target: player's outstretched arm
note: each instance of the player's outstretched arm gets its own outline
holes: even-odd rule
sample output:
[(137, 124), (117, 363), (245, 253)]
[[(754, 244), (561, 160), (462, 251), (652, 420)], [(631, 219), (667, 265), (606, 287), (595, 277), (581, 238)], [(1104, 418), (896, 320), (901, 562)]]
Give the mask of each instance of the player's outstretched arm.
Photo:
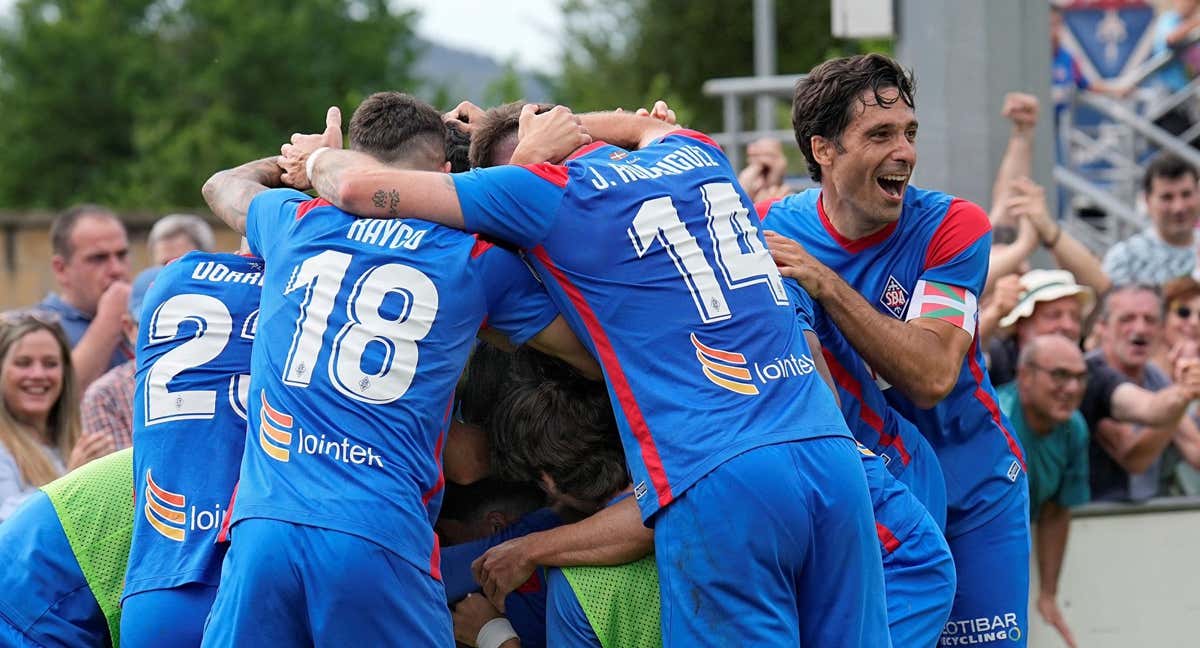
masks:
[(277, 155), (243, 164), (237, 167), (217, 172), (206, 181), (202, 189), (202, 194), (211, 211), (231, 228), (240, 233), (245, 234), (246, 218), (251, 202), (256, 195), (268, 189), (284, 186), (281, 179), (283, 169), (279, 166)]
[[(463, 217), (453, 182), (448, 174), (400, 169), (388, 166), (367, 155), (349, 150), (321, 148), (314, 154), (293, 148), (290, 155), (285, 156), (284, 166), (297, 165), (310, 167), (309, 179), (319, 195), (344, 211), (358, 216), (376, 218), (421, 218), (459, 229), (463, 229)], [(314, 158), (307, 164), (310, 154)]]
[(765, 238), (781, 274), (795, 279), (822, 304), (855, 349), (884, 379), (907, 395), (918, 407), (931, 408), (948, 395), (955, 385), (972, 338), (966, 331), (946, 321), (924, 318), (902, 321), (880, 313), (840, 277), (809, 254), (798, 243), (772, 232), (765, 232)]
[(627, 149), (641, 148), (679, 128), (676, 124), (651, 116), (622, 112), (596, 112), (580, 115), (581, 124), (593, 138)]
[(492, 548), (472, 564), (473, 575), (491, 602), (504, 612), (504, 597), (528, 580), (537, 566), (557, 566), (618, 565), (642, 558), (653, 550), (653, 531), (642, 524), (639, 508), (631, 496), (579, 522), (516, 538)]

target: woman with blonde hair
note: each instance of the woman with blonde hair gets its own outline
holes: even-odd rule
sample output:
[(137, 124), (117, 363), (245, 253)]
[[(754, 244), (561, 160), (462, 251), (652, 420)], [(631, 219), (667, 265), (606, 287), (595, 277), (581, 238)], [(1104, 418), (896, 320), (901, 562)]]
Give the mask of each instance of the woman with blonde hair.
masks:
[(47, 316), (31, 311), (0, 313), (0, 473), (0, 521), (4, 520), (32, 491), (64, 474), (66, 465), (73, 468), (93, 458), (81, 447), (75, 447), (80, 431), (79, 402), (68, 343), (61, 327)]

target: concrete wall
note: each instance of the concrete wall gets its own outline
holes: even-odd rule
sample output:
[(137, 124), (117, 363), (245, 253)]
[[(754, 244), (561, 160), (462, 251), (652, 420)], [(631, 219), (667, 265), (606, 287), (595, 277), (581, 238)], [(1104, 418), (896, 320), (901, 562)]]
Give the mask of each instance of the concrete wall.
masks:
[[(0, 310), (31, 305), (41, 300), (48, 292), (56, 289), (54, 278), (50, 268), (51, 248), (49, 238), (49, 226), (54, 214), (38, 212), (30, 213), (0, 213)], [(149, 257), (145, 244), (146, 236), (157, 215), (122, 215), (130, 234), (130, 256), (133, 275), (148, 265)], [(216, 234), (218, 250), (232, 251), (237, 249), (240, 237), (223, 225), (210, 220)]]
[[(1200, 536), (1200, 500), (1191, 500), (1182, 508), (1177, 501), (1161, 500), (1162, 504), (1137, 507), (1096, 507), (1073, 520), (1059, 589), (1061, 608), (1081, 648), (1179, 647), (1200, 646), (1200, 553), (1196, 552)], [(1034, 607), (1038, 580), (1035, 566), (1031, 580), (1030, 648), (1059, 648), (1065, 645), (1053, 629), (1042, 622)]]
[(897, 57), (914, 71), (917, 83), (917, 116), (920, 123), (915, 184), (956, 194), (990, 208), (992, 184), (1008, 139), (1009, 123), (1000, 116), (1004, 94), (1015, 90), (1037, 94), (1042, 105), (1035, 162), (1035, 180), (1052, 192), (1052, 113), (1050, 101), (1050, 53), (1047, 0), (896, 0)]

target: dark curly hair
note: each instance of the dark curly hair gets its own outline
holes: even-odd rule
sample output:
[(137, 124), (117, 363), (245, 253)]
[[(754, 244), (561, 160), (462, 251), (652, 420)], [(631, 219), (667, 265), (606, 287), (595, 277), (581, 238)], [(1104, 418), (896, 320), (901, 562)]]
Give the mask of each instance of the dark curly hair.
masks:
[[(867, 54), (828, 60), (817, 66), (796, 84), (792, 108), (792, 121), (796, 140), (806, 160), (812, 179), (820, 183), (822, 176), (820, 166), (813, 156), (811, 140), (814, 135), (832, 140), (840, 146), (840, 138), (853, 117), (858, 104), (864, 103), (860, 97), (864, 90), (871, 90), (878, 105), (890, 106), (900, 100), (915, 110), (915, 83), (910, 71), (906, 70), (895, 60), (880, 54)], [(886, 98), (880, 93), (890, 88), (898, 89), (898, 97)]]

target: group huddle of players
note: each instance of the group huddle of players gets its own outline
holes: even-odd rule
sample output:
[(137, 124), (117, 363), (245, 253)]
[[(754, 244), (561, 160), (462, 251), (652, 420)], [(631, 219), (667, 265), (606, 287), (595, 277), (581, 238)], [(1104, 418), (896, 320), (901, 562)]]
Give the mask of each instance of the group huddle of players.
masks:
[[(443, 458), (455, 409), (455, 390), (479, 333), (555, 357), (606, 386), (628, 471), (630, 496), (612, 506), (636, 506), (652, 531), (663, 646), (842, 646), (1025, 645), (1028, 583), (1027, 487), (1021, 451), (995, 401), (974, 338), (990, 243), (988, 218), (976, 204), (910, 186), (916, 131), (912, 78), (891, 58), (869, 55), (826, 61), (798, 84), (792, 112), (796, 136), (819, 188), (754, 206), (719, 146), (704, 134), (644, 114), (544, 112), (512, 105), (487, 111), (473, 125), (472, 171), (449, 174), (444, 119), (431, 107), (401, 93), (372, 94), (353, 114), (346, 151), (336, 109), (322, 134), (296, 136), (276, 155), (215, 174), (203, 191), (213, 212), (246, 236), (248, 254), (191, 253), (164, 268), (145, 297), (138, 346), (133, 446), (56, 481), (0, 529), (0, 557), (8, 559), (0, 597), (0, 641), (18, 645), (237, 646), (450, 646), (455, 644), (434, 527), (444, 491)], [(487, 648), (518, 645), (512, 635), (491, 633)], [(598, 629), (595, 645), (623, 645)]]

